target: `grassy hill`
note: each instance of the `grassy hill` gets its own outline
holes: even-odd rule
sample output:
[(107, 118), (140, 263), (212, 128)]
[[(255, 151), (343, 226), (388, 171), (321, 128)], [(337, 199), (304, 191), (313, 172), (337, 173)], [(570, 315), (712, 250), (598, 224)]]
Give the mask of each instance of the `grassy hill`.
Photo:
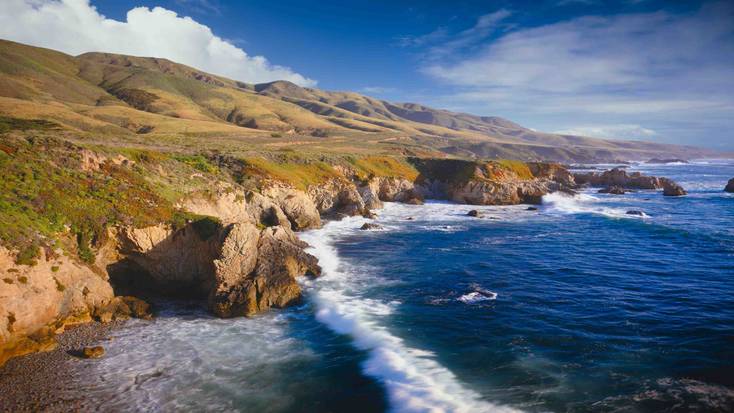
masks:
[(707, 150), (643, 142), (614, 141), (536, 132), (504, 119), (450, 112), (412, 103), (393, 103), (350, 92), (330, 92), (303, 87), (284, 81), (261, 84), (249, 84), (214, 75), (164, 59), (127, 56), (103, 53), (88, 53), (75, 57), (51, 50), (0, 40), (0, 115), (10, 119), (52, 121), (67, 138), (94, 144), (115, 144), (186, 150), (213, 150), (240, 153), (293, 150), (305, 153), (370, 153), (539, 160), (582, 161), (662, 157), (690, 157), (710, 155)]

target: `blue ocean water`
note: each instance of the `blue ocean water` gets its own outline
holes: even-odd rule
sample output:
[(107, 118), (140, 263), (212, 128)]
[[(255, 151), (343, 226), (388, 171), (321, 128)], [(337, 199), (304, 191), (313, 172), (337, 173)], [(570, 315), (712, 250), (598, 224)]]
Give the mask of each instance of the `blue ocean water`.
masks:
[[(104, 406), (121, 410), (296, 411), (531, 411), (734, 411), (734, 195), (722, 192), (725, 182), (734, 176), (734, 162), (710, 161), (673, 165), (634, 165), (630, 169), (674, 179), (690, 191), (688, 196), (670, 199), (655, 191), (641, 191), (621, 196), (597, 194), (593, 189), (574, 197), (552, 194), (536, 212), (523, 206), (477, 207), (436, 202), (422, 206), (386, 204), (377, 221), (385, 230), (360, 231), (364, 218), (348, 219), (302, 234), (325, 269), (323, 278), (304, 282), (305, 300), (302, 306), (249, 319), (216, 320), (197, 308), (168, 303), (156, 321), (129, 323), (107, 346), (108, 356), (93, 367), (101, 380), (87, 391), (104, 396)], [(483, 220), (465, 216), (470, 209), (482, 209)], [(627, 215), (628, 210), (644, 211), (644, 216)]]

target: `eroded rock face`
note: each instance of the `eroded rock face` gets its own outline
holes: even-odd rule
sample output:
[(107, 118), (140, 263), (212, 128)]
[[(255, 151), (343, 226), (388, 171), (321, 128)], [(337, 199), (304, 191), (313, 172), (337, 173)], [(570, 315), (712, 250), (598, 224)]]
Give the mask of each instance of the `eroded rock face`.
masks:
[(226, 237), (223, 246), (221, 256), (216, 262), (216, 285), (209, 297), (209, 304), (212, 311), (220, 317), (249, 316), (272, 307), (281, 308), (300, 300), (301, 292), (295, 277), (304, 275), (319, 276), (321, 271), (316, 258), (304, 252), (306, 244), (299, 240), (292, 231), (285, 227), (270, 227), (259, 231), (250, 224), (235, 224)]
[(732, 180), (729, 180), (724, 190), (725, 191), (730, 193), (734, 193), (734, 178), (730, 179)]
[(305, 193), (288, 187), (271, 187), (262, 191), (265, 196), (275, 201), (286, 216), (293, 230), (301, 230), (321, 227), (321, 219), (320, 214), (315, 205)]
[(645, 176), (638, 172), (629, 173), (625, 170), (621, 168), (616, 168), (600, 173), (594, 172), (574, 174), (575, 182), (580, 185), (587, 184), (593, 186), (597, 186), (610, 187), (615, 186), (630, 189), (658, 189), (662, 188), (662, 184), (661, 179), (653, 176)]
[(35, 266), (16, 265), (14, 253), (0, 246), (0, 318), (0, 365), (11, 357), (35, 351), (52, 349), (54, 345), (53, 335), (63, 330), (65, 324), (90, 320), (90, 311), (110, 301), (115, 296), (104, 272), (95, 269), (62, 255), (60, 250), (50, 254), (43, 250)]
[(450, 188), (449, 198), (454, 202), (475, 205), (512, 205), (524, 203), (529, 204), (540, 204), (543, 196), (550, 192), (549, 186), (547, 182), (541, 180), (531, 181), (493, 182), (471, 181), (459, 187)]
[(148, 291), (169, 295), (198, 297), (205, 296), (213, 287), (214, 260), (218, 255), (221, 243), (219, 233), (204, 234), (191, 224), (177, 231), (168, 226), (161, 225), (139, 229), (131, 228), (123, 228), (115, 231), (120, 255), (125, 258), (107, 267), (112, 281), (118, 291), (125, 293)]
[(320, 214), (329, 216), (344, 215), (349, 216), (362, 215), (368, 209), (355, 184), (344, 180), (334, 179), (323, 184), (309, 188), (307, 194), (313, 202)]
[(572, 188), (576, 186), (576, 182), (573, 174), (560, 164), (554, 163), (528, 162), (527, 164), (530, 171), (534, 177), (548, 179), (566, 187)]

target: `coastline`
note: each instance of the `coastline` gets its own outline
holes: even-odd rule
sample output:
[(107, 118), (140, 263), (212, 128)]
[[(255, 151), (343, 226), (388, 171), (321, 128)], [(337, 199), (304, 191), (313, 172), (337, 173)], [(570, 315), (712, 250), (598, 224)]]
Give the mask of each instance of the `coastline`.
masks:
[(67, 327), (64, 332), (56, 336), (58, 344), (55, 349), (47, 352), (37, 352), (8, 360), (0, 369), (0, 412), (35, 412), (40, 411), (51, 412), (86, 411), (95, 410), (98, 406), (97, 400), (91, 399), (78, 389), (84, 380), (95, 380), (83, 374), (97, 361), (92, 359), (87, 360), (76, 357), (71, 353), (87, 346), (103, 344), (112, 339), (112, 333), (123, 325), (124, 321), (114, 321), (110, 323), (91, 322)]

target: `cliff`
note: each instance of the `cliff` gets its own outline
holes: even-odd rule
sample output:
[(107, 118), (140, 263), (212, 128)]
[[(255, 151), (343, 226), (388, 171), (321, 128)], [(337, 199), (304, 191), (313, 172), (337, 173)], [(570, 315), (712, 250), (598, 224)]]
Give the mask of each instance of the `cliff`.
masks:
[(421, 203), (426, 199), (447, 199), (462, 203), (489, 205), (538, 203), (545, 193), (573, 188), (574, 178), (559, 165), (508, 161), (477, 162), (464, 160), (387, 157), (349, 157), (334, 159), (316, 159), (268, 154), (248, 159), (217, 154), (201, 155), (169, 154), (105, 148), (84, 148), (62, 140), (17, 138), (6, 139), (0, 158), (3, 168), (3, 198), (0, 204), (0, 273), (0, 363), (9, 357), (53, 346), (53, 337), (66, 323), (134, 316), (146, 315), (132, 307), (143, 305), (118, 296), (183, 296), (206, 301), (211, 311), (221, 317), (247, 316), (296, 303), (302, 297), (297, 277), (318, 277), (321, 271), (316, 258), (303, 251), (307, 245), (298, 239), (297, 231), (321, 227), (323, 220), (355, 215), (370, 216), (372, 209), (380, 208), (383, 202)]

